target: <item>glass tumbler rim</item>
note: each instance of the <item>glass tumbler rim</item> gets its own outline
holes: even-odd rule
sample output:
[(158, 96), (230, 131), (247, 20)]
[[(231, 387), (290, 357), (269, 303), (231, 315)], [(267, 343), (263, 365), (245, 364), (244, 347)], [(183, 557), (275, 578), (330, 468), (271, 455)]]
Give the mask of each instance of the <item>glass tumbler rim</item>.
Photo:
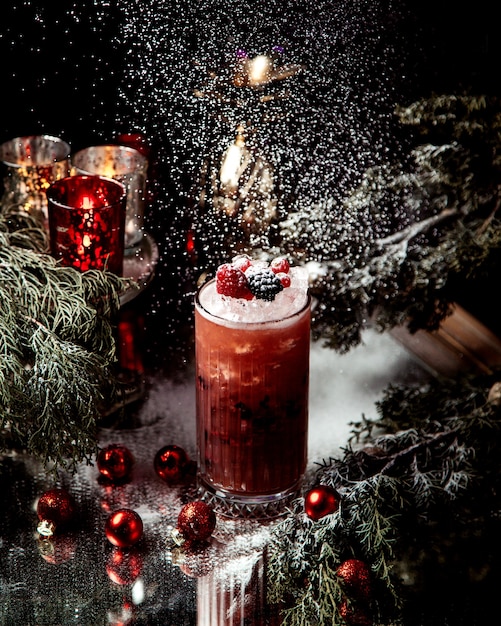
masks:
[[(20, 136), (4, 141), (0, 146), (0, 161), (6, 166), (12, 168), (32, 168), (48, 166), (69, 160), (71, 151), (71, 147), (69, 143), (63, 139), (54, 135), (46, 134), (37, 135), (33, 134), (29, 135)], [(14, 160), (15, 149), (38, 141), (45, 142), (54, 148), (51, 158), (45, 158), (40, 160), (28, 158)]]
[[(80, 148), (79, 150), (70, 155), (70, 162), (72, 167), (80, 172), (93, 175), (98, 173), (88, 164), (83, 164), (79, 162), (81, 157), (98, 153), (94, 156), (106, 156), (107, 151), (116, 151), (125, 154), (134, 159), (134, 169), (140, 168), (146, 173), (148, 166), (148, 161), (147, 157), (134, 147), (120, 144), (106, 143)], [(131, 172), (127, 167), (125, 171), (120, 173), (121, 176)]]
[(308, 289), (305, 295), (305, 301), (295, 310), (284, 316), (258, 321), (247, 322), (228, 319), (224, 316), (213, 313), (202, 304), (200, 299), (202, 291), (216, 282), (216, 278), (212, 278), (201, 285), (197, 290), (194, 298), (195, 306), (201, 315), (207, 319), (217, 321), (217, 323), (230, 328), (245, 328), (248, 330), (277, 327), (288, 323), (304, 314), (306, 310), (311, 309), (312, 297)]
[(108, 203), (103, 203), (93, 207), (93, 209), (101, 210), (111, 208), (124, 202), (126, 197), (126, 189), (124, 184), (112, 178), (94, 174), (84, 175), (77, 175), (67, 176), (53, 182), (46, 191), (47, 200), (54, 205), (63, 209), (72, 210), (75, 208), (62, 199), (57, 195), (59, 188), (70, 183), (75, 184), (78, 182), (92, 181), (96, 182), (99, 181), (108, 184), (110, 188), (113, 187), (121, 192)]

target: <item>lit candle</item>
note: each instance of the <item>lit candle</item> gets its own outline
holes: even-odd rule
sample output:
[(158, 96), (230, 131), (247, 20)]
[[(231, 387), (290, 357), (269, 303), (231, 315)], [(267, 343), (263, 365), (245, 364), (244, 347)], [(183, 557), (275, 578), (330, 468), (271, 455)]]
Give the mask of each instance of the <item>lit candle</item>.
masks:
[[(279, 60), (283, 50), (280, 46), (274, 46), (271, 56), (260, 54), (249, 60), (244, 50), (238, 50), (235, 63), (232, 82), (237, 87), (249, 87), (258, 89), (277, 81), (280, 81), (294, 76), (305, 68), (297, 64), (280, 64)], [(267, 101), (275, 97), (269, 94), (263, 101)], [(203, 91), (198, 91), (197, 95), (204, 95)]]
[(77, 175), (67, 177), (53, 183), (47, 191), (51, 254), (65, 265), (72, 266), (82, 271), (93, 269), (107, 270), (118, 275), (122, 275), (124, 244), (124, 227), (126, 192), (124, 185), (117, 181), (96, 175), (87, 176)]
[(235, 142), (229, 146), (223, 158), (220, 171), (220, 179), (221, 185), (230, 190), (236, 190), (238, 186), (241, 173), (241, 168), (244, 146), (244, 138), (240, 128), (235, 141)]
[(249, 85), (255, 87), (268, 83), (270, 79), (271, 62), (270, 58), (265, 55), (259, 55), (248, 61), (248, 77)]
[(243, 172), (247, 166), (250, 158), (249, 152), (245, 145), (244, 130), (243, 126), (239, 126), (237, 130), (237, 135), (234, 142), (229, 145), (222, 158), (219, 174), (219, 183), (220, 183), (218, 200), (214, 205), (223, 210), (231, 217), (235, 216), (238, 210), (239, 203), (236, 201), (240, 192), (241, 178)]

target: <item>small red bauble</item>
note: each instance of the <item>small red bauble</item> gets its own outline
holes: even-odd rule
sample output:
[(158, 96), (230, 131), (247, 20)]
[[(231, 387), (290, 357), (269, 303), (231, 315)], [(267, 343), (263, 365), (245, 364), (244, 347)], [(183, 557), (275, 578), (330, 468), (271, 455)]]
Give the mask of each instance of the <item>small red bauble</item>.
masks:
[(119, 483), (128, 481), (130, 477), (135, 460), (129, 449), (122, 445), (116, 444), (111, 444), (100, 450), (97, 457), (97, 466), (101, 476), (113, 483)]
[(125, 585), (132, 584), (141, 573), (143, 565), (143, 559), (140, 553), (133, 550), (124, 550), (120, 548), (115, 548), (110, 554), (107, 560), (106, 567), (106, 571), (108, 576), (111, 581), (118, 585)]
[(341, 583), (344, 591), (350, 598), (359, 601), (369, 602), (371, 599), (371, 574), (368, 566), (364, 561), (357, 559), (347, 559), (340, 565), (336, 571), (337, 576), (341, 579)]
[(184, 541), (191, 542), (205, 541), (210, 537), (216, 526), (216, 516), (212, 508), (203, 501), (200, 500), (191, 502), (183, 506), (178, 516), (177, 525), (177, 529)]
[(309, 490), (306, 494), (304, 504), (305, 511), (308, 517), (313, 520), (316, 521), (327, 515), (335, 512), (339, 506), (339, 495), (335, 489), (326, 485), (320, 485)]
[(39, 521), (37, 529), (40, 534), (47, 537), (52, 536), (57, 528), (64, 527), (67, 523), (71, 521), (75, 513), (75, 505), (73, 500), (69, 493), (64, 489), (58, 488), (54, 488), (43, 493), (38, 501), (36, 510)]
[(189, 459), (184, 449), (176, 445), (166, 445), (157, 452), (154, 458), (154, 468), (158, 476), (167, 483), (175, 483), (180, 481), (183, 477), (187, 469), (189, 463)]
[(105, 526), (105, 531), (107, 539), (115, 546), (121, 548), (129, 547), (137, 543), (141, 538), (143, 534), (143, 523), (141, 517), (134, 510), (123, 508), (117, 510), (110, 515), (107, 520)]

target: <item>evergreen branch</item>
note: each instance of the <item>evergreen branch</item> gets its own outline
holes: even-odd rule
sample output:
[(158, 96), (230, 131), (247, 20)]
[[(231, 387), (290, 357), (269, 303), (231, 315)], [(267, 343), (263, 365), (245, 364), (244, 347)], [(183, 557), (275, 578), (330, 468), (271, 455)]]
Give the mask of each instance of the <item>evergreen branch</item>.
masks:
[(130, 282), (109, 273), (95, 270), (82, 273), (73, 268), (62, 266), (41, 250), (43, 237), (32, 237), (37, 228), (27, 214), (7, 212), (0, 215), (0, 450), (19, 448), (39, 458), (54, 471), (64, 468), (74, 471), (78, 463), (95, 457), (97, 445), (97, 423), (106, 406), (117, 397), (120, 387), (114, 376), (115, 350), (114, 323), (120, 304), (120, 295)]
[(375, 241), (375, 245), (379, 247), (384, 247), (389, 245), (393, 245), (397, 243), (406, 243), (420, 234), (435, 226), (442, 221), (450, 218), (451, 217), (459, 215), (461, 213), (456, 209), (444, 209), (438, 214), (432, 216), (410, 225), (406, 228), (402, 230)]
[(49, 239), (48, 234), (42, 222), (42, 217), (41, 213), (37, 213), (33, 214), (25, 210), (21, 205), (12, 204), (0, 207), (0, 230), (8, 235), (9, 244), (18, 247), (26, 249), (30, 249), (40, 253), (47, 253), (49, 249)]
[[(450, 381), (431, 380), (427, 385), (405, 386), (389, 386), (377, 407), (380, 418), (372, 420), (364, 416), (354, 427), (352, 440), (357, 442), (357, 449), (348, 446), (341, 459), (330, 459), (320, 465), (314, 482), (331, 485), (340, 493), (341, 503), (337, 511), (313, 523), (304, 513), (302, 499), (297, 501), (290, 517), (277, 525), (271, 540), (269, 565), (270, 597), (288, 598), (287, 625), (296, 626), (306, 623), (346, 624), (339, 612), (343, 589), (336, 572), (344, 559), (354, 557), (365, 562), (373, 575), (372, 623), (382, 626), (394, 626), (402, 622), (410, 589), (402, 587), (399, 577), (401, 571), (414, 570), (442, 546), (447, 550), (452, 533), (459, 536), (463, 533), (463, 525), (474, 517), (475, 528), (481, 528), (500, 508), (501, 479), (498, 468), (501, 410), (496, 375)], [(417, 536), (421, 538), (416, 556), (413, 546)], [(426, 536), (434, 548), (427, 551)], [(490, 558), (490, 545), (486, 546), (486, 559)], [(446, 558), (439, 560), (442, 568), (447, 566)], [(354, 597), (352, 610), (357, 611), (357, 601)], [(436, 537), (442, 531), (446, 537)]]
[(459, 96), (446, 94), (398, 107), (396, 113), (404, 130), (410, 129), (409, 149), (393, 160), (367, 169), (354, 189), (337, 203), (331, 198), (287, 213), (279, 224), (282, 249), (315, 270), (311, 274), (311, 292), (318, 302), (313, 315), (312, 333), (315, 340), (322, 339), (327, 346), (343, 353), (360, 344), (368, 318), (380, 332), (405, 324), (411, 333), (419, 329), (435, 330), (450, 312), (450, 303), (463, 301), (466, 287), (477, 285), (487, 292), (497, 274), (501, 245), (499, 212), (501, 180), (501, 99), (482, 96)]
[(398, 471), (405, 462), (410, 458), (414, 458), (416, 454), (424, 450), (428, 451), (428, 450), (436, 445), (439, 445), (451, 438), (455, 438), (458, 434), (453, 431), (446, 431), (438, 433), (434, 433), (430, 435), (425, 435), (424, 439), (390, 456), (390, 460), (379, 470), (381, 474), (388, 474), (393, 475), (395, 471)]

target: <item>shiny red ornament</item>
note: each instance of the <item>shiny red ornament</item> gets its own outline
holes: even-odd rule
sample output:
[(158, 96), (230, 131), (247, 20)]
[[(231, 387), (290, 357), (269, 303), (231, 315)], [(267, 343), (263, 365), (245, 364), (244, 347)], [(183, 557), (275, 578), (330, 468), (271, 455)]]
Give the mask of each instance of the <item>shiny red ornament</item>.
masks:
[(38, 500), (36, 510), (39, 521), (37, 528), (40, 535), (51, 537), (57, 529), (59, 530), (71, 521), (74, 517), (76, 508), (73, 499), (65, 489), (55, 488), (44, 492)]
[(166, 445), (157, 452), (154, 458), (154, 468), (158, 476), (167, 483), (175, 483), (180, 481), (184, 476), (189, 463), (189, 458), (184, 449), (176, 445)]
[(336, 490), (329, 486), (325, 485), (320, 485), (311, 489), (306, 493), (304, 501), (304, 507), (306, 515), (311, 519), (316, 521), (327, 515), (335, 512), (339, 506), (340, 497)]
[(97, 457), (97, 466), (101, 476), (113, 483), (122, 483), (127, 482), (130, 478), (135, 461), (134, 457), (130, 450), (124, 446), (119, 444), (111, 444), (100, 450)]
[(184, 541), (191, 542), (199, 542), (207, 540), (212, 534), (216, 525), (216, 516), (212, 508), (203, 501), (199, 500), (185, 504), (182, 508), (178, 516), (177, 525), (176, 529), (180, 534)]
[(115, 548), (108, 557), (106, 564), (106, 571), (109, 578), (112, 582), (118, 585), (127, 585), (131, 584), (137, 579), (141, 572), (143, 567), (143, 558), (141, 554), (133, 549), (129, 550), (125, 550), (121, 548)]
[(105, 531), (107, 539), (115, 546), (121, 548), (129, 547), (137, 543), (141, 538), (143, 534), (143, 523), (141, 518), (138, 513), (130, 509), (124, 508), (117, 510), (110, 515), (107, 520), (105, 526)]

